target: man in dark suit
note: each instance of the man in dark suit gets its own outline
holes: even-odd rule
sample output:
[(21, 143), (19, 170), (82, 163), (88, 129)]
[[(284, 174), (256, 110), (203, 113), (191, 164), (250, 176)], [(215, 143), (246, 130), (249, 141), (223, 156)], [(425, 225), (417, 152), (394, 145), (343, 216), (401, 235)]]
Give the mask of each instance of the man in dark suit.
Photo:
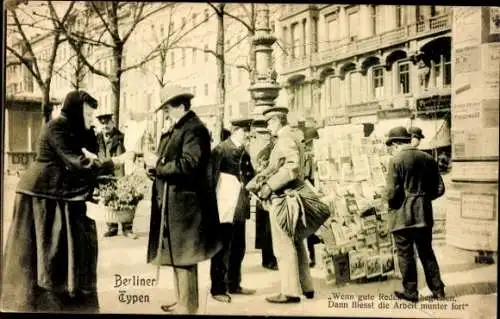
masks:
[[(96, 136), (98, 148), (97, 156), (101, 159), (108, 159), (125, 153), (124, 138), (124, 134), (116, 128), (113, 119), (113, 114), (110, 112), (101, 112), (96, 117), (100, 125), (100, 130)], [(122, 223), (122, 231), (124, 236), (133, 239), (137, 239), (137, 236), (133, 232), (133, 222)], [(105, 237), (112, 237), (118, 235), (118, 223), (109, 222), (111, 223), (107, 223), (108, 229), (104, 236)], [(114, 177), (120, 178), (124, 176), (124, 165), (118, 165), (114, 171)]]
[[(254, 294), (255, 290), (245, 288), (241, 287), (241, 268), (245, 253), (245, 245), (246, 221), (250, 216), (250, 200), (248, 191), (244, 187), (246, 184), (254, 175), (254, 171), (250, 161), (250, 157), (245, 149), (247, 143), (251, 120), (249, 119), (231, 121), (232, 126), (231, 135), (215, 147), (213, 151), (214, 171), (214, 181), (219, 182), (221, 173), (229, 174), (235, 177), (240, 184), (239, 194), (234, 212), (234, 217), (232, 221), (221, 220), (220, 234), (222, 235), (223, 247), (221, 251), (212, 258), (210, 272), (212, 284), (211, 285), (211, 293), (213, 298), (221, 302), (230, 302), (231, 298), (229, 294)], [(218, 213), (222, 213), (220, 209)]]
[(154, 180), (149, 238), (146, 262), (173, 267), (177, 302), (161, 305), (162, 311), (180, 314), (196, 314), (199, 308), (197, 263), (210, 259), (221, 249), (218, 231), (220, 226), (210, 164), (211, 158), (210, 135), (208, 130), (199, 118), (191, 109), (191, 100), (193, 96), (187, 88), (174, 85), (164, 87), (160, 93), (161, 105), (156, 111), (162, 110), (171, 122), (170, 128), (161, 135), (156, 155), (147, 153), (144, 159), (150, 175)]
[(422, 129), (418, 127), (414, 126), (413, 126), (409, 128), (408, 131), (411, 136), (411, 145), (417, 149), (420, 144), (422, 139), (426, 138), (425, 137), (423, 134)]
[(398, 256), (399, 265), (403, 279), (404, 291), (395, 291), (395, 295), (399, 298), (414, 302), (418, 302), (417, 270), (414, 249), (415, 245), (425, 273), (427, 284), (435, 299), (444, 299), (444, 284), (441, 279), (439, 268), (432, 246), (432, 236), (433, 218), (432, 201), (443, 195), (445, 190), (444, 185), (438, 170), (437, 164), (430, 155), (410, 145), (411, 137), (405, 127), (395, 127), (389, 131), (386, 145), (393, 147), (393, 156), (389, 162), (387, 175), (386, 196), (389, 207), (389, 226), (392, 231)]

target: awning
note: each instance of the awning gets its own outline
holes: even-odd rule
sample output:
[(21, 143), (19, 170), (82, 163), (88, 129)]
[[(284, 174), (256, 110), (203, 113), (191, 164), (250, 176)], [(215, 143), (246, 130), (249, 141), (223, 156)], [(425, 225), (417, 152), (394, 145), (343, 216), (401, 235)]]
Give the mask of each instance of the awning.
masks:
[(426, 150), (431, 150), (436, 148), (443, 147), (451, 145), (451, 134), (450, 129), (448, 125), (444, 119), (431, 119), (427, 120), (419, 119), (413, 119), (408, 127), (415, 126), (421, 128), (423, 135), (426, 137), (420, 141), (419, 149)]
[(374, 131), (370, 134), (370, 138), (371, 137), (379, 139), (385, 139), (392, 128), (399, 126), (407, 127), (408, 128), (410, 124), (410, 119), (408, 118), (397, 118), (393, 119), (386, 119), (380, 120), (376, 123), (375, 124)]

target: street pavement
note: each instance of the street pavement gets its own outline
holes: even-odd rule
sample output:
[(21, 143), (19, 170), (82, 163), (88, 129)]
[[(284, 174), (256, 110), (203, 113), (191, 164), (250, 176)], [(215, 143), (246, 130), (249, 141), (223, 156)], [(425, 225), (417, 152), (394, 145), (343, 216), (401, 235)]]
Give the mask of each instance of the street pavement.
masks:
[[(497, 294), (497, 265), (474, 265), (474, 254), (442, 244), (436, 246), (436, 253), (450, 300), (441, 302), (422, 301), (413, 309), (412, 304), (394, 300), (387, 300), (387, 305), (382, 299), (392, 297), (392, 292), (401, 287), (400, 279), (390, 277), (387, 281), (338, 286), (326, 283), (325, 272), (321, 266), (321, 245), (316, 245), (318, 265), (311, 270), (317, 295), (311, 300), (302, 299), (298, 304), (277, 305), (267, 303), (264, 298), (279, 291), (280, 280), (278, 272), (262, 268), (260, 264), (260, 252), (254, 249), (255, 224), (251, 219), (247, 224), (247, 251), (243, 265), (243, 279), (242, 286), (257, 289), (257, 294), (250, 296), (234, 296), (230, 304), (219, 303), (210, 297), (209, 260), (199, 264), (199, 274), (200, 314), (219, 315), (269, 315), (334, 316), (339, 317), (362, 316), (368, 317), (431, 318), (441, 317), (482, 319), (496, 317)], [(98, 206), (89, 203), (88, 215), (97, 221), (99, 240), (98, 279), (99, 300), (102, 313), (133, 314), (165, 314), (160, 310), (160, 305), (174, 299), (174, 291), (172, 271), (167, 267), (162, 267), (159, 272), (159, 282), (153, 282), (156, 277), (157, 267), (146, 263), (146, 254), (149, 224), (149, 206), (147, 201), (143, 201), (138, 208), (133, 227), (140, 238), (134, 240), (120, 236), (109, 238), (103, 238), (103, 234), (106, 229), (102, 212)], [(15, 180), (6, 182), (6, 194), (4, 198), (3, 227), (5, 237), (10, 223), (13, 199), (12, 192), (15, 187)], [(157, 284), (141, 287), (123, 284), (123, 279), (133, 277), (146, 279)], [(427, 297), (430, 293), (426, 286), (422, 270), (419, 263), (419, 280), (420, 294)], [(365, 302), (355, 304), (361, 297)], [(349, 300), (335, 299), (335, 295)], [(380, 309), (384, 303), (388, 308)]]

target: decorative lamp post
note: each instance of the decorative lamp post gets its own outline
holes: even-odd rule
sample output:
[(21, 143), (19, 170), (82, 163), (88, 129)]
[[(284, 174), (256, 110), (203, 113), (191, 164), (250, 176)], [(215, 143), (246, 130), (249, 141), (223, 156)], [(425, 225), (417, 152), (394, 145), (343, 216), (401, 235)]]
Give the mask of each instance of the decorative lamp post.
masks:
[(256, 61), (255, 66), (255, 70), (252, 70), (251, 79), (251, 85), (249, 89), (252, 98), (255, 102), (255, 107), (252, 113), (255, 116), (261, 116), (263, 111), (268, 108), (275, 106), (275, 100), (278, 96), (281, 88), (277, 82), (277, 73), (274, 67), (272, 56), (273, 50), (272, 46), (277, 40), (275, 36), (271, 33), (269, 11), (268, 4), (258, 4), (256, 12), (256, 27), (255, 34), (253, 38), (253, 42)]

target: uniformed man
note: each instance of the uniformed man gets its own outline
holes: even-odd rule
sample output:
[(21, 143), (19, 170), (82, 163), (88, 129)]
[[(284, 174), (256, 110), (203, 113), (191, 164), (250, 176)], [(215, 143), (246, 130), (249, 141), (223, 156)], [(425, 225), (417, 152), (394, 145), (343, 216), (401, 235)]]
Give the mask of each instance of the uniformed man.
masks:
[[(255, 202), (253, 206), (255, 213), (255, 245), (256, 249), (261, 249), (261, 253), (262, 257), (261, 262), (264, 268), (272, 270), (278, 270), (277, 260), (273, 250), (272, 241), (271, 229), (268, 211), (264, 209), (261, 202), (256, 196), (252, 196), (251, 201)], [(257, 174), (267, 166), (270, 154), (274, 144), (274, 140), (267, 126), (267, 123), (263, 117), (262, 119), (254, 119), (251, 126), (251, 138), (247, 148), (251, 159), (252, 164)]]
[(220, 236), (222, 236), (223, 248), (211, 260), (211, 267), (210, 271), (211, 279), (211, 293), (214, 299), (218, 301), (227, 303), (231, 302), (230, 294), (243, 294), (247, 295), (255, 293), (255, 290), (245, 288), (241, 287), (241, 268), (245, 253), (245, 227), (246, 221), (250, 216), (250, 204), (249, 193), (244, 187), (249, 180), (254, 177), (254, 171), (250, 161), (250, 157), (245, 149), (248, 139), (251, 121), (250, 119), (237, 120), (231, 122), (231, 134), (228, 138), (216, 146), (213, 151), (214, 171), (214, 180), (218, 182), (222, 172), (223, 173), (235, 176), (240, 183), (239, 195), (232, 223), (221, 220)]
[(425, 137), (422, 132), (422, 129), (418, 127), (413, 126), (408, 129), (408, 132), (411, 136), (411, 146), (415, 147), (417, 149), (420, 144), (422, 139), (426, 138)]
[[(96, 117), (99, 123), (100, 127), (99, 133), (96, 134), (98, 149), (97, 156), (102, 159), (108, 159), (125, 153), (124, 138), (124, 134), (117, 129), (113, 120), (113, 114), (110, 112), (101, 112)], [(137, 239), (137, 236), (133, 232), (133, 222), (122, 223), (122, 231), (124, 236), (133, 239)], [(107, 225), (108, 229), (104, 236), (105, 237), (112, 237), (118, 235), (118, 223), (110, 222)], [(125, 176), (125, 169), (123, 164), (116, 167), (113, 175), (118, 178)]]

